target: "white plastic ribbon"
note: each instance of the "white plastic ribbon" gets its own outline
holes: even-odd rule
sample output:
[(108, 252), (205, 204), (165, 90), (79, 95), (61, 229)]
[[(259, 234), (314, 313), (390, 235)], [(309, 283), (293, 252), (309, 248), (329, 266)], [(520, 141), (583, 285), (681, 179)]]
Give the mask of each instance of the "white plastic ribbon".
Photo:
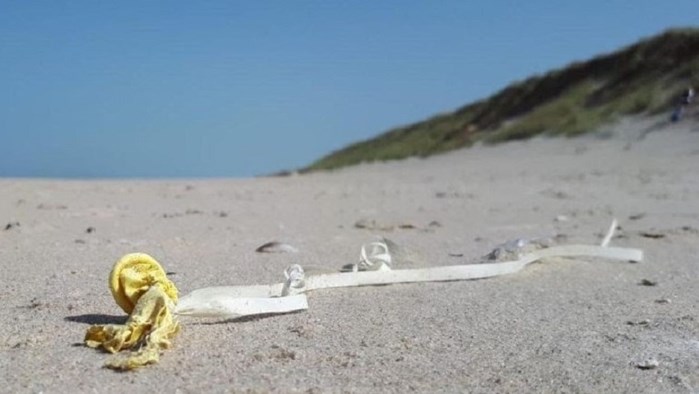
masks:
[(306, 291), (329, 288), (387, 284), (479, 279), (515, 273), (523, 269), (526, 265), (544, 258), (557, 257), (573, 257), (584, 256), (633, 261), (641, 261), (643, 257), (642, 251), (635, 249), (607, 247), (588, 245), (565, 245), (542, 249), (529, 253), (514, 261), (479, 264), (473, 264), (397, 270), (385, 269), (381, 270), (346, 273), (323, 274), (306, 278)]
[(607, 247), (611, 241), (612, 237), (613, 237), (618, 226), (618, 223), (616, 219), (613, 219), (613, 220), (607, 233), (603, 239), (601, 243), (602, 248), (603, 247)]
[(298, 265), (291, 265), (285, 272), (287, 280), (283, 283), (268, 285), (211, 287), (195, 290), (180, 299), (175, 309), (175, 313), (182, 316), (205, 317), (230, 318), (261, 314), (278, 314), (308, 309), (307, 296), (296, 290), (303, 287), (303, 269)]
[[(230, 318), (249, 315), (285, 313), (308, 309), (307, 299), (305, 293), (314, 290), (331, 288), (389, 284), (480, 279), (515, 273), (538, 260), (555, 257), (574, 257), (585, 256), (628, 261), (643, 261), (643, 252), (639, 249), (608, 247), (617, 226), (615, 219), (600, 245), (566, 245), (541, 248), (527, 253), (518, 253), (528, 245), (523, 239), (508, 243), (503, 247), (507, 253), (515, 253), (516, 259), (511, 261), (396, 270), (391, 269), (393, 261), (387, 242), (379, 241), (366, 244), (361, 249), (359, 262), (353, 266), (352, 272), (346, 272), (316, 275), (305, 277), (302, 267), (296, 264), (291, 266), (285, 271), (286, 282), (268, 285), (213, 287), (196, 290), (181, 298), (176, 308), (176, 314), (188, 316)], [(491, 253), (493, 259), (500, 253)]]

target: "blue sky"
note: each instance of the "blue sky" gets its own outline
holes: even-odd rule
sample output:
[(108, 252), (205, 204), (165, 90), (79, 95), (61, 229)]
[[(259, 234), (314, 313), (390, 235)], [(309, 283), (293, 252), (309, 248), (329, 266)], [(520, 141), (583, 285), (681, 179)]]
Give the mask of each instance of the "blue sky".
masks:
[(623, 46), (671, 27), (696, 25), (697, 0), (654, 1), (638, 0), (538, 1), (233, 1), (119, 1), (0, 1), (0, 176), (82, 178), (107, 177), (245, 177), (300, 167), (349, 143), (371, 137), (390, 128), (453, 109), (489, 95), (513, 81)]

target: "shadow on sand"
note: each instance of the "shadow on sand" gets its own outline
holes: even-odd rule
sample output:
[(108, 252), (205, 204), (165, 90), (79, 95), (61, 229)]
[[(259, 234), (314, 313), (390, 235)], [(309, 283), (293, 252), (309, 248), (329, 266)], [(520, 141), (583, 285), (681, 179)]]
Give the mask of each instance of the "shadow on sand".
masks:
[[(244, 316), (231, 318), (227, 318), (204, 321), (197, 321), (187, 322), (187, 325), (212, 325), (232, 323), (242, 323), (259, 321), (273, 317), (278, 317), (281, 315), (278, 313), (270, 313), (268, 314), (263, 314)], [(283, 315), (290, 315), (300, 313), (305, 311), (291, 311), (293, 312), (283, 313)]]
[(126, 316), (120, 316), (100, 314), (82, 314), (84, 315), (66, 316), (64, 320), (72, 322), (87, 324), (124, 324), (128, 317)]

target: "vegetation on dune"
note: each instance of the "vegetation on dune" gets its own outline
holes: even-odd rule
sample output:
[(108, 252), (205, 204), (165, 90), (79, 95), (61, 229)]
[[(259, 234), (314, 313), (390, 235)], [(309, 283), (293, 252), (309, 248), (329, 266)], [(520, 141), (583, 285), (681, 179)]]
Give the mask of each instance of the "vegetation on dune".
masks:
[(642, 41), (613, 53), (604, 55), (513, 84), (486, 99), (475, 102), (450, 113), (439, 115), (423, 121), (391, 130), (372, 139), (356, 143), (322, 158), (301, 171), (337, 168), (363, 162), (400, 159), (415, 156), (422, 157), (471, 145), (477, 142), (494, 143), (527, 138), (538, 135), (553, 135), (572, 136), (591, 131), (624, 115), (637, 114), (654, 114), (669, 110), (676, 103), (679, 91), (690, 86), (699, 86), (699, 29), (675, 29)]

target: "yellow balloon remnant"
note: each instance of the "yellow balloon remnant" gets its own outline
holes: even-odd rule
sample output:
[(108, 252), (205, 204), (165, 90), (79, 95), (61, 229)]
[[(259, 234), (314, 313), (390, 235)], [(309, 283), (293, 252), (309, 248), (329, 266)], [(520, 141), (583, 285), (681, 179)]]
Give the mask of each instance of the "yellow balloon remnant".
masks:
[(132, 253), (124, 256), (116, 262), (110, 274), (109, 281), (109, 286), (113, 296), (118, 305), (128, 314), (132, 312), (137, 302), (146, 291), (155, 284), (159, 284), (171, 300), (176, 303), (178, 298), (178, 292), (175, 286), (167, 277), (165, 272), (156, 260), (152, 257), (143, 253)]
[(134, 253), (123, 257), (115, 263), (109, 278), (109, 286), (116, 303), (130, 316), (124, 325), (94, 325), (89, 328), (85, 337), (86, 345), (93, 348), (101, 348), (111, 353), (116, 353), (122, 350), (138, 347), (137, 351), (124, 358), (113, 358), (104, 365), (117, 370), (131, 370), (149, 364), (158, 362), (160, 350), (170, 348), (170, 340), (179, 330), (179, 325), (173, 313), (177, 300), (178, 292), (176, 287), (167, 277), (165, 272), (155, 259), (146, 254)]

